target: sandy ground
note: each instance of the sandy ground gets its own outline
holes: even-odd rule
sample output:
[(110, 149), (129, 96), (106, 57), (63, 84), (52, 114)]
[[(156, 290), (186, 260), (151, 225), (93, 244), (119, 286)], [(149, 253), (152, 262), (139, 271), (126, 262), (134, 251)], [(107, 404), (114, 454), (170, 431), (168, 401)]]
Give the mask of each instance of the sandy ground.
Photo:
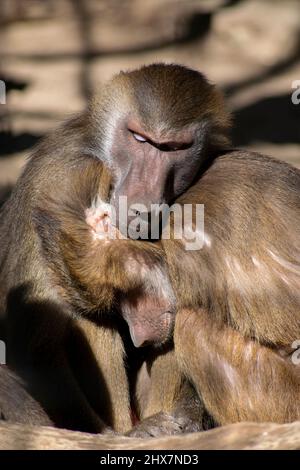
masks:
[(66, 116), (83, 108), (91, 94), (97, 91), (107, 79), (120, 70), (156, 61), (179, 62), (200, 70), (221, 86), (226, 94), (229, 108), (234, 112), (235, 127), (233, 133), (234, 145), (261, 151), (300, 166), (300, 107), (291, 102), (292, 82), (300, 79), (300, 2), (296, 0), (223, 0), (25, 0), (1, 0), (0, 15), (0, 77), (7, 82), (7, 104), (0, 107), (0, 190), (5, 191), (16, 179), (30, 149), (39, 138)]

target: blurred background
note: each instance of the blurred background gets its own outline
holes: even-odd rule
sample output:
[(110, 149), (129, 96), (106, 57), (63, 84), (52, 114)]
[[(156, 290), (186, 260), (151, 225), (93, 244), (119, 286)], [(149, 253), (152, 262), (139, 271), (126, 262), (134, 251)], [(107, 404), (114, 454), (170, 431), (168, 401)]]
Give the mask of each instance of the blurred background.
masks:
[(260, 151), (288, 161), (300, 167), (300, 107), (291, 102), (292, 82), (300, 79), (300, 0), (0, 0), (0, 78), (6, 82), (8, 103), (0, 105), (0, 200), (5, 198), (16, 179), (28, 153), (38, 139), (68, 115), (84, 107), (90, 95), (119, 70), (135, 67), (155, 61), (179, 62), (202, 71), (225, 91), (229, 108), (234, 112), (233, 145)]

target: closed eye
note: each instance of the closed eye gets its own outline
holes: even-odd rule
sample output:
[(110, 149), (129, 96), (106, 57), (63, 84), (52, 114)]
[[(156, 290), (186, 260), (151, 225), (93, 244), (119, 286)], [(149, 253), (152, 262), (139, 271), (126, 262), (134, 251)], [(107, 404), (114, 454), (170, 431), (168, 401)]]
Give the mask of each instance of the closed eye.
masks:
[(146, 142), (163, 152), (169, 152), (183, 150), (190, 148), (193, 144), (193, 141), (187, 142), (169, 142), (159, 143), (155, 142), (148, 138), (140, 134), (133, 131), (133, 130), (129, 129), (135, 140), (139, 142), (144, 143)]
[(152, 144), (156, 147), (162, 151), (166, 152), (184, 150), (190, 148), (193, 144), (193, 142), (184, 143), (176, 142), (177, 143), (169, 142), (165, 143), (159, 144)]

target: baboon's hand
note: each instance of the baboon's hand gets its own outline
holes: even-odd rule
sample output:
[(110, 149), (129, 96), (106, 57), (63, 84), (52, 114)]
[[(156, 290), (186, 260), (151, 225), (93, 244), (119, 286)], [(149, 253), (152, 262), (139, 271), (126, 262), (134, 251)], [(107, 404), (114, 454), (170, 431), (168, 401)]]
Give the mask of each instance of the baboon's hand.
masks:
[(168, 436), (181, 434), (187, 432), (192, 432), (198, 430), (194, 424), (190, 420), (180, 416), (176, 416), (163, 412), (161, 412), (143, 420), (132, 429), (126, 435), (130, 437), (137, 437), (142, 438), (157, 437), (165, 435)]

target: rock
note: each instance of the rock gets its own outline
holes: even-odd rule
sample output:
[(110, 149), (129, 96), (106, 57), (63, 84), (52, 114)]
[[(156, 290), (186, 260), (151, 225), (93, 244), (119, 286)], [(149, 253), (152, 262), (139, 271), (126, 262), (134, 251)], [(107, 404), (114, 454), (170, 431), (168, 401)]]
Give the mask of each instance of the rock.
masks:
[(281, 450), (300, 450), (300, 422), (281, 425), (272, 423), (237, 423), (201, 433), (188, 434), (181, 436), (167, 437), (155, 439), (139, 439), (108, 435), (96, 435), (65, 430), (50, 427), (28, 426), (4, 423), (0, 423), (0, 450), (60, 450), (64, 449), (75, 450), (143, 450), (155, 449), (160, 450)]

